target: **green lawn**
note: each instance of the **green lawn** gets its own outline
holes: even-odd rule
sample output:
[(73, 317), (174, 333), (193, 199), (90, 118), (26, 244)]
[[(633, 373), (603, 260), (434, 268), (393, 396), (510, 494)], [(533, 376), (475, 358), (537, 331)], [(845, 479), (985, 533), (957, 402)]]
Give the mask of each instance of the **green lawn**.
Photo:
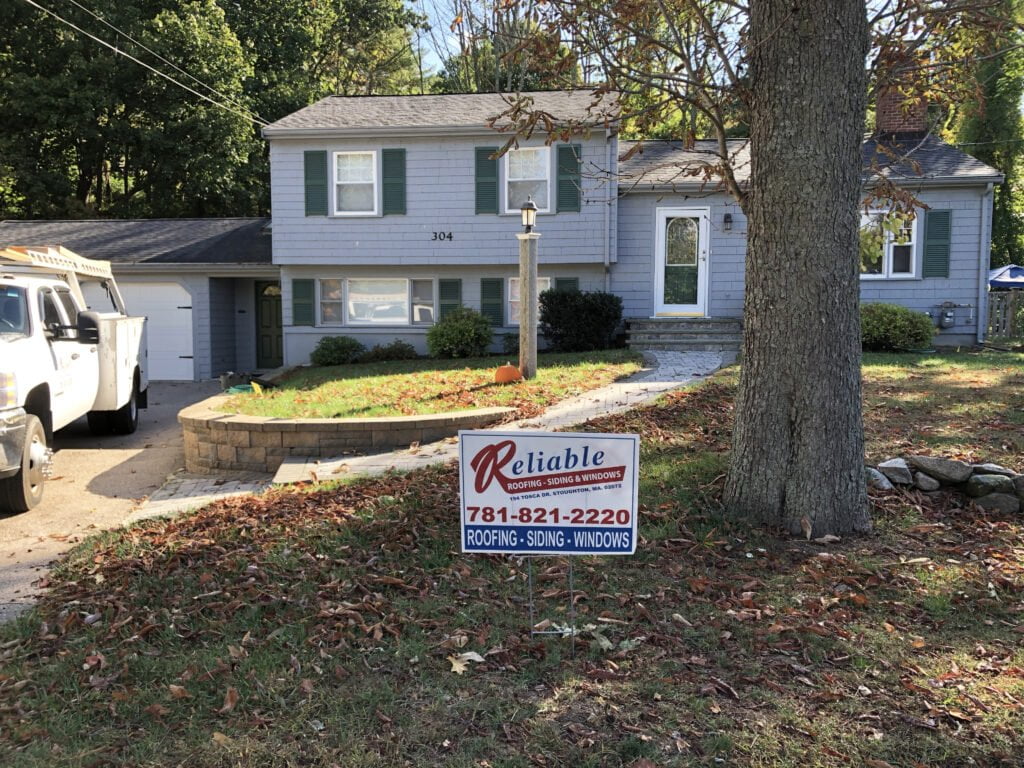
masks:
[(547, 406), (573, 395), (605, 385), (640, 370), (642, 357), (639, 353), (621, 349), (582, 353), (542, 354), (538, 356), (538, 376), (533, 380), (512, 385), (495, 385), (494, 378), (495, 369), (506, 362), (504, 358), (490, 357), (455, 360), (422, 359), (407, 361), (299, 369), (282, 382), (279, 388), (267, 391), (260, 395), (236, 395), (225, 404), (224, 410), (251, 415), (277, 417), (349, 418), (440, 413), (447, 411), (499, 406), (516, 408), (518, 417), (536, 416)]
[[(452, 467), (220, 503), (189, 516), (105, 534), (82, 545), (52, 578), (52, 590), (35, 612), (0, 630), (0, 764), (7, 766), (441, 766), (506, 768), (540, 766), (930, 766), (1020, 766), (1024, 730), (1024, 519), (981, 513), (956, 496), (895, 492), (873, 496), (875, 534), (829, 546), (777, 538), (722, 516), (717, 499), (726, 464), (736, 372), (733, 368), (649, 407), (606, 419), (591, 428), (641, 433), (641, 543), (635, 557), (577, 559), (575, 597), (581, 633), (572, 658), (569, 640), (529, 637), (523, 561), (458, 554), (457, 474)], [(876, 457), (928, 450), (1001, 461), (1022, 468), (1020, 416), (1024, 403), (1024, 355), (871, 356), (864, 370), (870, 451)], [(565, 622), (566, 561), (550, 557), (535, 564), (540, 616)], [(447, 658), (470, 652), (482, 658), (458, 675)]]

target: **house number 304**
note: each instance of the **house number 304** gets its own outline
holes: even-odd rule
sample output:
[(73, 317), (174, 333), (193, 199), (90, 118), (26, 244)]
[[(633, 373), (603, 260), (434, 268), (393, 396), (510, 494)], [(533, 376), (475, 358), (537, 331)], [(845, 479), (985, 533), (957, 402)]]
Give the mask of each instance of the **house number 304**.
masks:
[(440, 232), (436, 231), (432, 233), (432, 241), (445, 241), (443, 240), (452, 241), (453, 239), (453, 233), (449, 231), (450, 232)]

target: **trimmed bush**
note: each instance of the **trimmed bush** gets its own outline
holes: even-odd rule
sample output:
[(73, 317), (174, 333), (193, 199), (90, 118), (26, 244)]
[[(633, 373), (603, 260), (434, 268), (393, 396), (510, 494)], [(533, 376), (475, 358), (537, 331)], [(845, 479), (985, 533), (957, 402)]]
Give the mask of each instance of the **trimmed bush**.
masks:
[(902, 351), (922, 349), (930, 346), (935, 330), (931, 319), (923, 313), (898, 305), (882, 303), (869, 303), (861, 306), (862, 346), (867, 351)]
[(550, 290), (540, 293), (540, 314), (539, 329), (553, 350), (562, 352), (587, 351), (611, 348), (615, 333), (622, 320), (622, 302), (621, 297), (605, 292), (556, 291)]
[(399, 339), (395, 339), (388, 344), (376, 345), (359, 357), (358, 362), (365, 363), (395, 361), (417, 359), (419, 356), (414, 347), (409, 343)]
[(429, 329), (427, 336), (427, 345), (429, 353), (432, 357), (440, 357), (455, 358), (480, 356), (485, 354), (491, 343), (493, 333), (489, 320), (480, 313), (469, 308), (462, 307), (453, 311)]
[(366, 352), (365, 346), (355, 339), (347, 336), (325, 336), (320, 339), (311, 355), (311, 362), (318, 366), (333, 366), (353, 363), (360, 359)]

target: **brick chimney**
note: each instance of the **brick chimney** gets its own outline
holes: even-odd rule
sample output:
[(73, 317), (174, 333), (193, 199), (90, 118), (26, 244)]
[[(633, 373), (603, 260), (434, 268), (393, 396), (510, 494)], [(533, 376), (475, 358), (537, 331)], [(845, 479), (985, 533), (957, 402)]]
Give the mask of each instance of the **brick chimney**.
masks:
[(908, 96), (903, 93), (898, 85), (886, 85), (879, 90), (876, 102), (876, 133), (880, 135), (909, 134), (925, 134), (929, 129), (927, 117), (928, 106), (926, 101), (922, 98), (908, 100)]

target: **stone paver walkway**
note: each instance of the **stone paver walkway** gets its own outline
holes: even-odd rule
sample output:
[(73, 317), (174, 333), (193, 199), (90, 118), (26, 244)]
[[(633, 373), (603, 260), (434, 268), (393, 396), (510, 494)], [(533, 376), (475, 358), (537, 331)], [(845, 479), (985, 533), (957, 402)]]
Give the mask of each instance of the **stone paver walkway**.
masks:
[(125, 519), (125, 526), (152, 517), (167, 516), (198, 508), (221, 499), (244, 494), (258, 493), (270, 487), (272, 474), (249, 472), (221, 473), (214, 475), (204, 475), (179, 472), (169, 478), (167, 482)]
[[(501, 429), (557, 429), (586, 422), (591, 419), (621, 412), (651, 400), (665, 392), (685, 385), (718, 369), (723, 363), (723, 354), (715, 352), (687, 352), (649, 351), (644, 353), (649, 367), (629, 378), (566, 400), (551, 407), (540, 416), (503, 425)], [(435, 463), (442, 463), (457, 458), (458, 446), (455, 437), (415, 448), (370, 455), (319, 459), (296, 457), (286, 459), (273, 479), (273, 484), (287, 484), (370, 474), (378, 474), (391, 470), (407, 471)]]

